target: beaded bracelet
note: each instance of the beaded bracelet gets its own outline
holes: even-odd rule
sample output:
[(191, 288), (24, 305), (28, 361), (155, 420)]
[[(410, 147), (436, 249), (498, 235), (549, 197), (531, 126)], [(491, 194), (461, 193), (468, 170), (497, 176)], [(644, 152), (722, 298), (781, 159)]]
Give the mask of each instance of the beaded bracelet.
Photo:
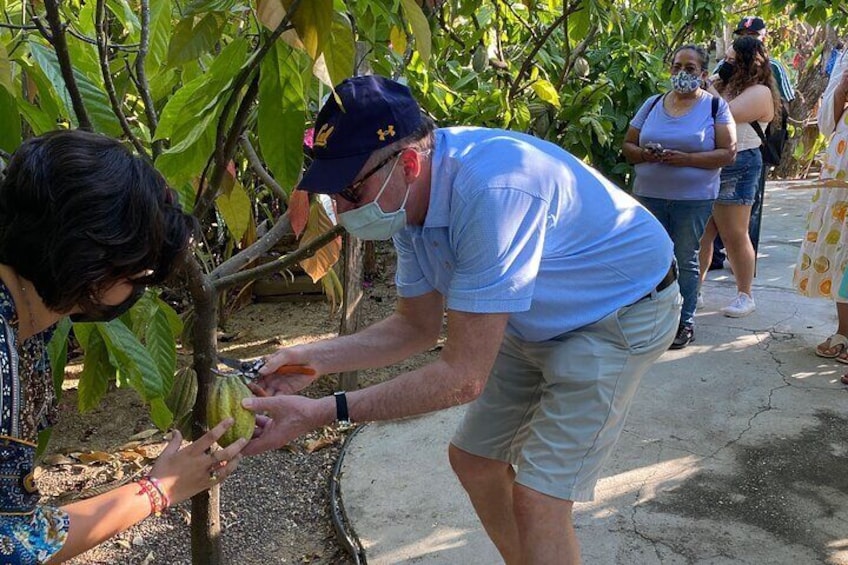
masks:
[(148, 475), (143, 477), (137, 481), (140, 489), (137, 494), (146, 494), (149, 500), (152, 513), (159, 517), (163, 511), (170, 506), (170, 501), (167, 495), (162, 488), (157, 478)]

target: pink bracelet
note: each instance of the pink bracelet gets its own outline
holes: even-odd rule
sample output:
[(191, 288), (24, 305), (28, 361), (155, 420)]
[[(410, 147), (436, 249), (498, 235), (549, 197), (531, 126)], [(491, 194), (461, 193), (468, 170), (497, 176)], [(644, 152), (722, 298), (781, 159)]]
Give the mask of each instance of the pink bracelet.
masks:
[(139, 495), (144, 494), (147, 496), (150, 503), (151, 513), (160, 516), (162, 512), (170, 505), (170, 501), (168, 497), (164, 492), (159, 483), (158, 479), (149, 476), (145, 476), (137, 481), (140, 489), (137, 494)]

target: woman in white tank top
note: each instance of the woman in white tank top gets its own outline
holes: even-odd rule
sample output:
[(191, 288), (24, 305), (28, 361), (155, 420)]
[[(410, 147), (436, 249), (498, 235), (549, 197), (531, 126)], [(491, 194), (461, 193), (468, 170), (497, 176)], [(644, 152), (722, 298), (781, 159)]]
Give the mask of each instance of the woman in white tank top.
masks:
[(712, 244), (717, 232), (722, 237), (736, 281), (737, 297), (720, 311), (729, 317), (744, 317), (755, 310), (751, 289), (754, 272), (755, 254), (748, 232), (751, 210), (762, 166), (761, 139), (749, 122), (758, 121), (763, 131), (777, 114), (780, 102), (773, 78), (768, 54), (763, 44), (755, 37), (743, 36), (736, 39), (726, 53), (724, 63), (719, 70), (719, 76), (710, 87), (710, 92), (727, 100), (736, 124), (737, 142), (736, 162), (723, 168), (721, 173), (719, 194), (714, 206), (712, 216), (701, 239), (700, 260), (702, 282), (706, 274), (706, 266), (710, 265), (713, 248)]

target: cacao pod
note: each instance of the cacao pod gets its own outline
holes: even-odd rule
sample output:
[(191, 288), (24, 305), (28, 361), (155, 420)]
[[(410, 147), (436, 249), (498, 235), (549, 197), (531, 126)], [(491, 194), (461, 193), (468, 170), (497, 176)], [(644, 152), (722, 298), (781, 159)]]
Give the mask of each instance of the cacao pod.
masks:
[(251, 439), (255, 428), (255, 417), (254, 413), (242, 407), (241, 401), (245, 398), (253, 395), (238, 375), (216, 376), (213, 381), (208, 399), (207, 410), (207, 423), (210, 429), (231, 416), (235, 422), (218, 441), (219, 446), (226, 447), (241, 438)]
[(174, 427), (180, 431), (185, 437), (191, 438), (191, 430), (193, 411), (197, 396), (198, 384), (196, 372), (190, 367), (183, 367), (176, 372), (171, 390), (164, 401), (174, 416)]
[(576, 74), (580, 77), (586, 77), (590, 71), (590, 67), (588, 62), (585, 58), (581, 57), (577, 57), (574, 63), (573, 67)]
[(488, 56), (486, 50), (482, 45), (478, 45), (472, 56), (472, 67), (475, 72), (479, 73), (484, 71), (488, 66)]

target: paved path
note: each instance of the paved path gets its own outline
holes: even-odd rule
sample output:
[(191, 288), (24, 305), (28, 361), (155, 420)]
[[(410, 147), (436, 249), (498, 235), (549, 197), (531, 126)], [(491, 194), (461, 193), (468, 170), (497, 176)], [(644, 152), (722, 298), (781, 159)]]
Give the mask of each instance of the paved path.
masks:
[[(791, 280), (811, 191), (796, 183), (769, 183), (754, 295), (759, 309), (749, 317), (733, 320), (717, 312), (736, 295), (732, 274), (714, 270), (705, 286), (705, 307), (696, 316), (697, 341), (683, 350), (666, 352), (643, 380), (619, 444), (600, 481), (594, 502), (575, 505), (575, 519), (585, 564), (848, 564), (848, 389), (837, 381), (847, 367), (813, 356), (812, 347), (835, 328), (835, 311), (830, 303), (800, 298), (791, 289)], [(459, 408), (403, 421), (368, 425), (354, 437), (345, 455), (341, 485), (342, 499), (354, 530), (365, 548), (368, 564), (496, 564), (501, 562), (447, 463), (446, 446), (463, 409)]]

